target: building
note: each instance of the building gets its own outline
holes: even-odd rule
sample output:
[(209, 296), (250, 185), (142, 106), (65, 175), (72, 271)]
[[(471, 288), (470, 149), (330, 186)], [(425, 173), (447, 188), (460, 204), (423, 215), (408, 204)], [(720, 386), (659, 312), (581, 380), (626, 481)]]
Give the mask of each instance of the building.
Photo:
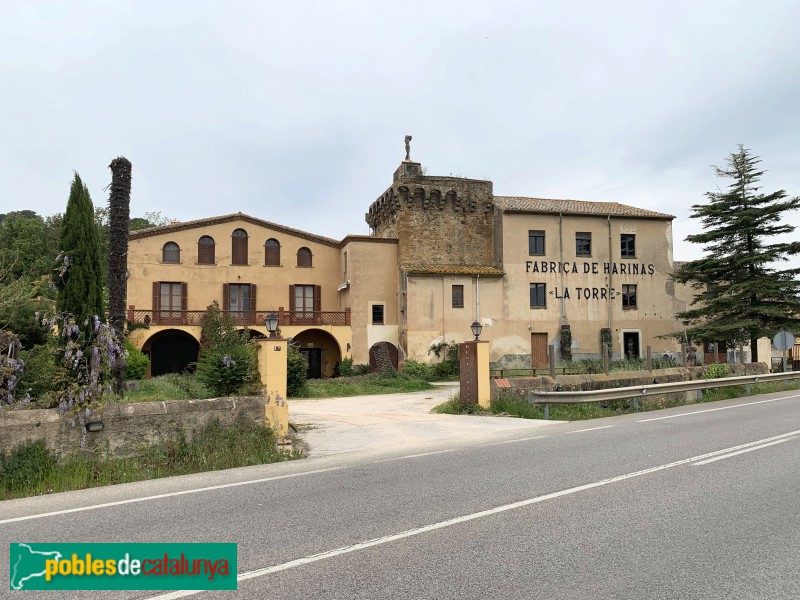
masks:
[(673, 315), (686, 304), (676, 297), (672, 277), (672, 216), (616, 203), (493, 196), (493, 182), (423, 174), (421, 164), (406, 159), (395, 172), (391, 186), (370, 205), (365, 217), (372, 235), (331, 239), (238, 213), (131, 232), (130, 236), (128, 294), (131, 340), (152, 358), (152, 375), (181, 370), (198, 357), (201, 315), (214, 300), (254, 335), (265, 335), (264, 317), (272, 312), (278, 314), (281, 336), (293, 338), (308, 359), (310, 376), (332, 376), (341, 358), (374, 365), (411, 358), (429, 363), (431, 344), (471, 340), (470, 324), (477, 319), (483, 324), (481, 339), (490, 341), (490, 359), (504, 365), (542, 366), (552, 345), (559, 359), (600, 356), (604, 342), (615, 356), (643, 356), (647, 345), (656, 353), (677, 351), (677, 343), (661, 336), (680, 329)]

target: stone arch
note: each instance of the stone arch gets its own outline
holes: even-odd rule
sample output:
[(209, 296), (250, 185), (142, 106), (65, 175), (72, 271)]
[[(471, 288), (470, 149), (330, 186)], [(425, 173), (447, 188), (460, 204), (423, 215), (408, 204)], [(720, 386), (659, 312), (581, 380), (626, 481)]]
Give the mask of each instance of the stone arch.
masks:
[(143, 344), (142, 351), (150, 356), (150, 375), (155, 376), (170, 373), (181, 373), (187, 370), (193, 370), (194, 365), (197, 361), (199, 352), (199, 341), (192, 335), (184, 331), (176, 329), (166, 329), (156, 333)]
[(399, 362), (399, 350), (394, 344), (385, 341), (375, 343), (369, 350), (369, 364), (371, 372), (384, 372), (397, 370)]
[(342, 357), (342, 351), (338, 341), (329, 333), (323, 330), (313, 328), (304, 330), (293, 337), (293, 341), (309, 363), (308, 378), (323, 378), (332, 377)]

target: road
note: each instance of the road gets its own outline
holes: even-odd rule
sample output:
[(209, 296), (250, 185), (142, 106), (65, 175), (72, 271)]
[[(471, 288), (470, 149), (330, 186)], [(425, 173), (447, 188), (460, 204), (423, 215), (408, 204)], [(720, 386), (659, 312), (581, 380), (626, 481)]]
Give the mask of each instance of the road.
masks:
[[(9, 541), (231, 541), (239, 543), (239, 592), (202, 592), (195, 597), (375, 599), (391, 598), (648, 599), (797, 599), (800, 589), (800, 392), (788, 392), (584, 422), (554, 424), (534, 429), (497, 431), (468, 440), (429, 442), (412, 449), (345, 453), (277, 464), (0, 503), (0, 568), (6, 582)], [(47, 592), (45, 598), (178, 598), (180, 593), (127, 592)]]

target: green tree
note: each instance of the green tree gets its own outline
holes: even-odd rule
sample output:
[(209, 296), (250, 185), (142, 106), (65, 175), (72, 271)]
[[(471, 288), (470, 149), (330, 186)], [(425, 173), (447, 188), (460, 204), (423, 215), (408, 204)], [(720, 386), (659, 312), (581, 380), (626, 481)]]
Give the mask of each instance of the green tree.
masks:
[(55, 276), (56, 284), (59, 290), (57, 308), (59, 312), (71, 314), (79, 326), (90, 325), (94, 314), (103, 317), (103, 272), (98, 228), (94, 220), (94, 210), (88, 189), (76, 172), (72, 183), (67, 207), (62, 224), (60, 242), (60, 263)]
[(800, 305), (800, 268), (779, 269), (780, 263), (786, 261), (793, 244), (776, 242), (776, 236), (793, 232), (794, 228), (783, 219), (787, 212), (800, 208), (800, 197), (790, 198), (783, 189), (766, 195), (760, 192), (759, 182), (765, 172), (757, 167), (761, 160), (740, 144), (737, 151), (729, 155), (726, 168), (714, 167), (718, 177), (731, 180), (726, 190), (706, 192), (707, 203), (693, 205), (691, 218), (700, 219), (704, 232), (687, 236), (687, 241), (704, 245), (704, 257), (684, 264), (675, 275), (677, 282), (690, 283), (697, 292), (690, 309), (677, 315), (688, 326), (687, 333), (693, 340), (726, 342), (730, 344), (750, 342), (753, 363), (758, 362), (756, 338), (784, 329), (796, 327), (800, 321), (797, 310)]

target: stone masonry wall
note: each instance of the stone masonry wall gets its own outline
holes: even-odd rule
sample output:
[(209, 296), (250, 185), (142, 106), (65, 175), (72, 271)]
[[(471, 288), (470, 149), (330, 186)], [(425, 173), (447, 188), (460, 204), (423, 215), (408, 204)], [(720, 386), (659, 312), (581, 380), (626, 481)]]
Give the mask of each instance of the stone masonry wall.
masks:
[(494, 244), (495, 214), (491, 182), (450, 177), (436, 177), (420, 175), (410, 176), (399, 175), (392, 186), (371, 205), (365, 218), (377, 237), (398, 238), (398, 260), (400, 265), (469, 265), (494, 266)]
[(260, 423), (264, 423), (264, 399), (257, 397), (250, 397), (111, 404), (90, 415), (88, 421), (103, 421), (103, 431), (93, 433), (87, 432), (71, 417), (60, 417), (58, 409), (44, 409), (9, 411), (0, 411), (0, 452), (7, 452), (22, 442), (28, 440), (44, 439), (48, 447), (61, 455), (68, 454), (79, 449), (101, 455), (107, 454), (119, 457), (131, 456), (139, 447), (150, 445), (174, 436), (181, 428), (189, 440), (193, 429), (198, 428), (212, 418), (217, 418), (224, 424), (229, 424), (241, 417)]

